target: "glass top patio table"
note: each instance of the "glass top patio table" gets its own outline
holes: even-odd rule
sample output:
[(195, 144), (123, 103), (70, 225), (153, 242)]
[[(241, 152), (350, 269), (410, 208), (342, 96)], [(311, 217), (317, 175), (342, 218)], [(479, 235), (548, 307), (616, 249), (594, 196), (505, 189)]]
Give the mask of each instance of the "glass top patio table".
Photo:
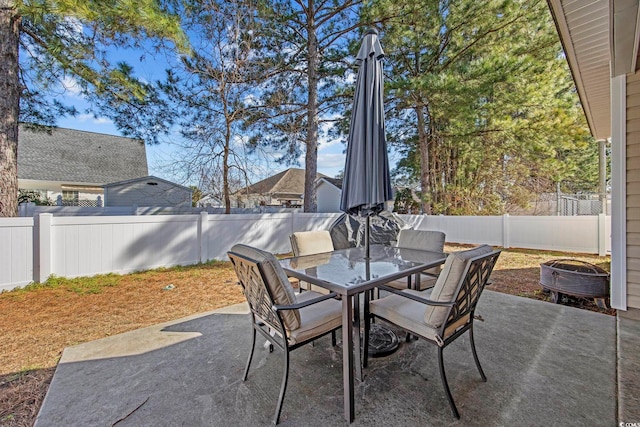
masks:
[(372, 288), (378, 285), (410, 275), (444, 263), (447, 255), (443, 253), (401, 248), (383, 245), (370, 245), (370, 259), (365, 259), (365, 249), (361, 247), (344, 249), (323, 253), (289, 258), (279, 261), (288, 275), (325, 288), (343, 295), (352, 295)]
[(343, 356), (344, 417), (349, 423), (355, 419), (354, 400), (354, 367), (358, 378), (362, 378), (362, 371), (360, 345), (360, 321), (358, 311), (358, 294), (390, 281), (415, 274), (418, 281), (420, 275), (416, 273), (441, 264), (446, 260), (446, 254), (442, 253), (393, 247), (384, 245), (370, 245), (370, 258), (365, 258), (365, 248), (361, 247), (336, 250), (331, 252), (288, 258), (279, 261), (287, 275), (325, 288), (342, 295), (342, 325), (352, 325), (355, 316), (356, 339), (354, 341), (354, 327), (342, 327)]

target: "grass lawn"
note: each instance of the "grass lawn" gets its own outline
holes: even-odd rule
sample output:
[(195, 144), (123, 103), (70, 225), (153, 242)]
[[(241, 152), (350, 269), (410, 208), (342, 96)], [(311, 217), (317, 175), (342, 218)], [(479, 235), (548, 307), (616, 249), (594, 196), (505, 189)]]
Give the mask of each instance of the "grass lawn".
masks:
[[(67, 279), (51, 278), (44, 284), (35, 284), (15, 291), (0, 293), (0, 334), (2, 341), (0, 356), (0, 426), (32, 426), (62, 352), (65, 347), (242, 302), (244, 298), (230, 263), (226, 262), (212, 262), (207, 264), (149, 271), (123, 275), (105, 275), (88, 278)], [(539, 264), (552, 259), (573, 258), (596, 264), (609, 271), (610, 258), (587, 255), (544, 251), (511, 249), (503, 251), (492, 276), (492, 285), (487, 289), (548, 301), (548, 296), (542, 292), (539, 283)], [(569, 298), (563, 303), (586, 309), (614, 314), (614, 310), (599, 310), (591, 300)], [(447, 244), (446, 251), (460, 250), (464, 246)]]

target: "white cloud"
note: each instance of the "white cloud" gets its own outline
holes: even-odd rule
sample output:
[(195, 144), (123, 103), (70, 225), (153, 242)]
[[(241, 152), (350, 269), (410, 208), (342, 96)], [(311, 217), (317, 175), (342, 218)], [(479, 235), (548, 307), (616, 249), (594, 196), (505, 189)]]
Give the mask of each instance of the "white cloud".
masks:
[(81, 114), (77, 116), (77, 120), (83, 122), (85, 122), (90, 121), (91, 123), (103, 125), (104, 124), (113, 124), (113, 121), (111, 119), (104, 117), (95, 117), (94, 115), (90, 114)]
[(318, 142), (319, 146), (318, 150), (321, 151), (326, 150), (332, 147), (340, 147), (344, 148), (343, 139), (341, 138), (335, 138), (330, 140), (325, 138), (320, 138)]
[(318, 169), (329, 169), (333, 170), (337, 169), (339, 170), (344, 168), (345, 162), (345, 154), (331, 153), (325, 154), (318, 154)]
[(67, 76), (65, 76), (62, 81), (61, 83), (64, 90), (68, 92), (70, 95), (78, 97), (80, 95), (81, 89), (77, 82), (74, 78)]
[(58, 30), (63, 36), (79, 40), (83, 33), (83, 27), (82, 23), (79, 19), (72, 17), (68, 17), (63, 18), (66, 25)]
[(258, 99), (255, 95), (256, 94), (248, 94), (244, 99), (244, 101), (245, 105), (252, 106), (258, 105), (259, 104)]
[(345, 83), (348, 84), (352, 85), (355, 84), (357, 76), (357, 72), (353, 71), (351, 71), (347, 73), (344, 79)]

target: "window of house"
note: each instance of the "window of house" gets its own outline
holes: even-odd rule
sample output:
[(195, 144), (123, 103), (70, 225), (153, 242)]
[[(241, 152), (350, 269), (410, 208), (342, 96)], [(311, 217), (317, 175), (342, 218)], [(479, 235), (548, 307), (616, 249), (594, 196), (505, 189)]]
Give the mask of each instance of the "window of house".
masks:
[(78, 204), (79, 197), (79, 193), (80, 192), (76, 191), (63, 190), (62, 192), (62, 196), (63, 202), (65, 205), (77, 206)]

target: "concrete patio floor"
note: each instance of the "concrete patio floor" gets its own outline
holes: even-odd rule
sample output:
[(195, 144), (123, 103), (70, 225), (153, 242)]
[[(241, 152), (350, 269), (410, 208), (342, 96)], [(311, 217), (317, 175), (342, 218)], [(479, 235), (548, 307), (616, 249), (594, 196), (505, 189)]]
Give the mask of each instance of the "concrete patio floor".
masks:
[[(453, 425), (475, 426), (502, 425), (616, 425), (617, 421), (640, 422), (618, 416), (617, 351), (616, 335), (620, 326), (615, 317), (486, 290), (476, 312), (485, 320), (476, 322), (476, 342), (480, 359), (489, 381), (483, 384), (474, 364), (466, 334), (444, 350), (445, 365), (452, 392), (461, 414), (459, 422), (452, 417), (440, 380), (437, 364), (437, 348), (422, 341), (403, 342), (398, 351), (388, 357), (371, 359), (363, 383), (356, 381), (354, 426), (392, 425), (397, 426)], [(250, 426), (269, 425), (274, 413), (282, 372), (282, 353), (270, 353), (258, 343), (248, 380), (242, 383), (241, 378), (250, 344), (250, 325), (247, 308), (243, 304), (122, 334), (65, 349), (37, 419), (36, 426)], [(332, 348), (329, 337), (324, 337), (313, 346), (307, 345), (291, 353), (290, 377), (281, 417), (282, 426), (338, 426), (347, 424), (343, 417), (341, 348)], [(630, 399), (625, 404), (631, 411), (637, 410), (637, 400)], [(635, 361), (624, 361), (632, 370), (637, 364), (637, 352)], [(627, 394), (638, 388), (629, 386)]]

